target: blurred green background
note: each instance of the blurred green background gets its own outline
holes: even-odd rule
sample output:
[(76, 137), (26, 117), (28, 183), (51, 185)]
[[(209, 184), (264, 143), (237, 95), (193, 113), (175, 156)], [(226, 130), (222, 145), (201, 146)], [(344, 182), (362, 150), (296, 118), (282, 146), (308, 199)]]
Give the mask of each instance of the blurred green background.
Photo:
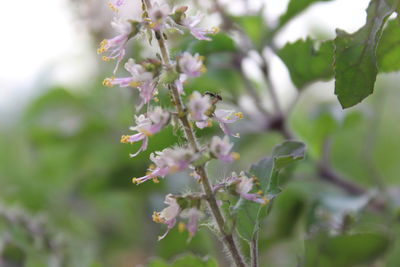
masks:
[[(36, 91), (23, 107), (11, 115), (5, 111), (0, 126), (0, 240), (1, 266), (92, 266), (128, 266), (145, 265), (156, 256), (167, 261), (179, 255), (191, 252), (201, 257), (207, 255), (217, 258), (221, 266), (231, 266), (225, 260), (221, 245), (206, 227), (200, 227), (199, 233), (188, 243), (188, 233), (180, 233), (175, 229), (163, 240), (158, 243), (157, 238), (165, 229), (151, 220), (152, 211), (162, 209), (165, 194), (185, 192), (198, 186), (186, 173), (180, 173), (163, 180), (158, 184), (148, 183), (138, 186), (131, 184), (131, 178), (146, 173), (149, 153), (183, 141), (182, 137), (176, 136), (171, 126), (151, 138), (148, 150), (132, 160), (128, 154), (137, 150), (140, 145), (126, 145), (119, 142), (121, 135), (126, 134), (133, 121), (137, 96), (134, 90), (102, 87), (102, 80), (111, 74), (112, 66), (97, 60), (95, 73), (80, 86), (71, 86), (61, 83), (40, 83), (32, 86)], [(284, 190), (277, 200), (260, 237), (261, 266), (296, 266), (300, 258), (306, 266), (400, 266), (399, 221), (400, 190), (398, 177), (400, 172), (400, 126), (398, 117), (400, 113), (398, 84), (400, 80), (397, 73), (379, 76), (375, 94), (355, 108), (343, 111), (333, 96), (333, 82), (317, 82), (303, 91), (289, 119), (289, 127), (308, 148), (307, 159), (284, 173)], [(230, 36), (220, 33), (211, 43), (195, 41), (188, 36), (170, 38), (174, 54), (184, 49), (205, 55), (208, 72), (187, 84), (187, 90), (214, 91), (222, 93), (224, 104), (246, 109), (244, 84), (238, 72), (230, 65), (237, 48)], [(209, 167), (211, 175), (215, 180), (223, 178), (233, 170), (248, 169), (251, 163), (271, 154), (273, 147), (284, 139), (277, 132), (263, 131), (259, 115), (249, 114), (244, 110), (246, 118), (233, 127), (242, 134), (235, 142), (235, 150), (241, 153), (241, 161), (234, 166), (212, 163)], [(331, 164), (345, 178), (356, 182), (368, 189), (368, 195), (350, 196), (319, 179), (313, 163), (321, 157), (320, 148), (327, 139), (331, 140)], [(88, 42), (94, 54), (98, 42), (113, 33), (89, 23), (98, 20), (82, 12), (82, 3), (72, 0), (68, 7), (80, 27), (84, 27), (91, 37)], [(376, 211), (365, 207), (370, 195), (386, 202), (388, 209)], [(137, 57), (150, 54), (140, 42), (133, 42), (128, 53)], [(201, 139), (221, 132), (215, 127), (198, 133)], [(266, 93), (263, 83), (255, 78), (250, 79), (260, 94)], [(285, 87), (282, 97), (293, 98), (294, 93)], [(310, 33), (323, 37), (323, 28)], [(101, 1), (90, 1), (92, 9)], [(101, 25), (108, 25), (105, 16)]]

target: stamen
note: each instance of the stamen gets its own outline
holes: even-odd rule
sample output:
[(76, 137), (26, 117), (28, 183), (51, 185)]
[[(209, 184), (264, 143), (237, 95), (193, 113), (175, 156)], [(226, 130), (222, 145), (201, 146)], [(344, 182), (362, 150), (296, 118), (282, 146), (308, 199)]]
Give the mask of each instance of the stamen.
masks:
[(104, 85), (102, 86), (112, 87), (113, 87), (113, 86), (112, 82), (114, 78), (108, 78), (104, 79), (102, 83)]
[(178, 231), (179, 233), (183, 233), (185, 231), (186, 227), (185, 223), (181, 222), (179, 222), (178, 227)]
[(240, 158), (240, 154), (236, 152), (231, 152), (230, 154), (233, 159), (235, 160), (239, 160)]
[(136, 87), (142, 86), (141, 85), (142, 83), (137, 81), (133, 81), (129, 83), (129, 86), (137, 88)]
[(155, 212), (154, 210), (152, 217), (153, 221), (157, 223), (163, 223), (166, 221), (161, 217), (161, 213), (159, 212)]
[(244, 117), (243, 113), (242, 112), (238, 112), (234, 114), (236, 115), (235, 116), (239, 118), (239, 119), (243, 119)]
[(115, 12), (118, 12), (119, 10), (113, 3), (109, 2), (108, 5), (111, 10)]
[(124, 135), (120, 137), (122, 138), (121, 139), (120, 142), (123, 143), (129, 143), (130, 141), (129, 142), (130, 136), (128, 135)]
[(262, 198), (264, 201), (265, 202), (261, 205), (266, 205), (271, 201), (266, 197), (265, 196)]

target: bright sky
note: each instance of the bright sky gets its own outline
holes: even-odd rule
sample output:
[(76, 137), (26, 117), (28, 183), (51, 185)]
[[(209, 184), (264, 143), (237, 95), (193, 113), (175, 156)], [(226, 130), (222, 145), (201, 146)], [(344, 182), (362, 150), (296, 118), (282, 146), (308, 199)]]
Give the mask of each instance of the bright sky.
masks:
[[(35, 94), (39, 84), (48, 84), (55, 83), (72, 85), (78, 85), (84, 83), (90, 73), (91, 66), (94, 54), (89, 45), (88, 38), (84, 32), (78, 30), (71, 14), (66, 0), (20, 0), (18, 1), (4, 1), (0, 10), (0, 32), (3, 36), (0, 45), (2, 56), (0, 62), (0, 113), (20, 106), (30, 97)], [(279, 37), (278, 44), (282, 44), (287, 40), (293, 41), (306, 35), (311, 30), (325, 29), (330, 36), (334, 37), (334, 28), (341, 28), (351, 32), (355, 30), (365, 22), (365, 9), (369, 0), (338, 0), (331, 2), (326, 2), (318, 4), (289, 24)], [(287, 0), (265, 0), (267, 5), (267, 13), (275, 18), (286, 9)], [(277, 65), (277, 81), (283, 80), (279, 76), (283, 66)], [(99, 0), (99, 5), (107, 3), (103, 0)]]

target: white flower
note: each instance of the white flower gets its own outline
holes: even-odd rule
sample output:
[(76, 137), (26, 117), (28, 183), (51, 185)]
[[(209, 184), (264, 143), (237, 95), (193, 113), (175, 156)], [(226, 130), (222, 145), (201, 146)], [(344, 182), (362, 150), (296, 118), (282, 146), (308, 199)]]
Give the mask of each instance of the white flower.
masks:
[(165, 111), (160, 107), (155, 107), (154, 109), (149, 111), (147, 115), (142, 114), (138, 116), (135, 116), (136, 126), (134, 127), (130, 127), (130, 130), (139, 132), (133, 135), (125, 135), (121, 137), (121, 143), (132, 143), (137, 142), (143, 140), (142, 145), (139, 150), (135, 153), (129, 156), (134, 157), (142, 151), (146, 151), (148, 143), (148, 138), (154, 134), (159, 132), (167, 123), (169, 119), (169, 112)]
[(132, 32), (132, 25), (128, 22), (119, 18), (115, 18), (111, 23), (112, 27), (118, 32), (118, 35), (111, 39), (106, 39), (101, 42), (100, 46), (97, 50), (98, 55), (99, 54), (107, 52), (109, 54), (101, 58), (105, 61), (109, 61), (115, 59), (117, 60), (117, 63), (113, 73), (115, 73), (117, 69), (125, 54), (126, 45), (129, 39)]
[(239, 159), (240, 155), (238, 153), (234, 152), (230, 152), (233, 146), (233, 144), (229, 142), (229, 138), (230, 137), (226, 136), (222, 139), (221, 138), (217, 136), (213, 136), (212, 141), (211, 139), (210, 149), (211, 153), (217, 158), (224, 162), (229, 163), (234, 161), (235, 160)]
[(138, 184), (142, 183), (148, 180), (152, 179), (157, 182), (159, 180), (155, 180), (159, 177), (164, 178), (166, 175), (180, 171), (181, 171), (189, 167), (192, 162), (197, 159), (198, 155), (191, 149), (187, 148), (178, 147), (173, 149), (171, 148), (167, 148), (162, 151), (155, 152), (150, 155), (151, 160), (155, 165), (150, 167), (148, 174), (142, 177), (138, 178), (133, 178), (131, 182)]
[(267, 198), (260, 193), (249, 193), (253, 188), (254, 183), (253, 182), (253, 178), (251, 178), (247, 177), (242, 171), (238, 176), (234, 171), (231, 176), (226, 181), (226, 186), (234, 186), (235, 188), (236, 193), (240, 195), (240, 197), (244, 198), (251, 201), (262, 204), (266, 205), (269, 201), (268, 198)]
[(113, 87), (111, 86), (117, 85), (121, 87), (129, 87), (127, 86), (138, 88), (141, 100), (137, 108), (138, 110), (145, 104), (149, 103), (151, 99), (152, 99), (156, 92), (156, 82), (154, 81), (154, 77), (153, 73), (148, 71), (140, 64), (136, 64), (133, 59), (129, 59), (125, 65), (125, 69), (132, 75), (130, 77), (114, 78), (107, 78), (103, 81), (103, 85)]
[(181, 210), (181, 209), (177, 202), (175, 196), (174, 198), (172, 194), (168, 194), (165, 199), (164, 203), (168, 205), (169, 206), (165, 208), (160, 212), (154, 212), (152, 217), (153, 217), (153, 222), (166, 224), (168, 228), (164, 235), (160, 236), (159, 240), (163, 239), (168, 233), (170, 229), (172, 229), (176, 223), (176, 218), (179, 214)]
[(160, 4), (156, 1), (149, 10), (149, 14), (151, 22), (150, 23), (150, 27), (155, 30), (160, 30), (166, 26), (166, 20), (171, 11), (169, 5), (165, 3)]
[(191, 237), (194, 236), (197, 231), (198, 227), (198, 223), (199, 219), (201, 219), (203, 215), (203, 213), (196, 208), (191, 208), (189, 209), (185, 209), (185, 210), (181, 212), (180, 216), (183, 218), (188, 219), (187, 227), (189, 234)]
[(187, 52), (184, 52), (183, 54), (178, 57), (178, 63), (179, 69), (181, 72), (189, 77), (197, 77), (201, 75), (201, 73), (205, 71), (205, 68), (203, 64), (203, 57), (196, 53), (194, 56)]
[(204, 121), (208, 119), (208, 117), (206, 113), (211, 107), (210, 97), (207, 95), (202, 96), (199, 92), (196, 91), (192, 93), (192, 94), (189, 98), (188, 104), (188, 108), (191, 116), (194, 120), (199, 121)]
[(189, 30), (190, 32), (196, 39), (203, 40), (211, 41), (211, 38), (207, 37), (206, 34), (215, 34), (219, 32), (218, 28), (214, 27), (209, 30), (210, 29), (204, 29), (196, 27), (200, 22), (203, 19), (204, 15), (199, 12), (196, 15), (192, 16), (185, 16), (181, 19), (180, 24), (181, 25)]

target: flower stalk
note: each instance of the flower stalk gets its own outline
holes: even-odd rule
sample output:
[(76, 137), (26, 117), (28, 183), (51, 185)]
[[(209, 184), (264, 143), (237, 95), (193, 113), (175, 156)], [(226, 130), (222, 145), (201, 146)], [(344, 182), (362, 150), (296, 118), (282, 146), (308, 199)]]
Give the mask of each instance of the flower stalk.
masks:
[[(242, 267), (246, 266), (242, 256), (232, 234), (227, 232), (225, 228), (225, 221), (214, 194), (212, 188), (211, 184), (206, 171), (205, 164), (196, 167), (195, 171), (200, 177), (200, 182), (202, 185), (209, 208), (216, 222), (223, 241), (229, 251), (237, 267)], [(189, 122), (187, 111), (183, 103), (177, 88), (174, 84), (169, 84), (168, 87), (172, 95), (173, 99), (178, 115), (178, 117), (182, 125), (188, 144), (195, 152), (199, 151), (197, 140), (191, 125)], [(167, 69), (173, 68), (169, 56), (169, 52), (162, 34), (159, 30), (153, 30), (158, 43), (163, 63)], [(148, 10), (151, 8), (151, 4), (149, 0), (143, 0)]]

